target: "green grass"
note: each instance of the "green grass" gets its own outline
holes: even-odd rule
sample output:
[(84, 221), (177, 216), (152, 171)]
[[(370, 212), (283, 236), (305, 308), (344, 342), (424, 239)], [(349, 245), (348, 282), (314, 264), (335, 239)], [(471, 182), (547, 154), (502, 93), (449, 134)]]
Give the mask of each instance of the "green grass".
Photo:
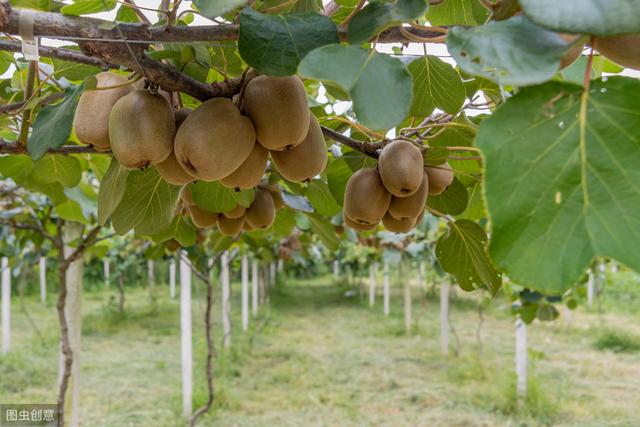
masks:
[(617, 353), (623, 353), (640, 352), (640, 338), (622, 330), (607, 329), (600, 332), (594, 341), (593, 347), (603, 351), (608, 350)]
[[(640, 426), (640, 354), (632, 352), (619, 354), (594, 348), (594, 338), (602, 336), (599, 315), (580, 309), (574, 312), (570, 326), (562, 321), (529, 326), (530, 367), (527, 400), (517, 402), (513, 372), (513, 321), (505, 301), (498, 300), (485, 310), (480, 342), (476, 335), (478, 323), (477, 296), (457, 292), (450, 313), (460, 344), (456, 355), (442, 356), (439, 343), (438, 295), (414, 288), (414, 326), (411, 336), (405, 335), (401, 291), (394, 284), (391, 315), (383, 317), (380, 294), (373, 309), (359, 295), (345, 297), (346, 286), (324, 277), (306, 281), (289, 281), (273, 291), (270, 306), (263, 306), (246, 334), (239, 330), (239, 283), (233, 283), (233, 346), (229, 352), (221, 348), (219, 292), (214, 313), (216, 399), (211, 413), (202, 419), (201, 426), (556, 426)], [(83, 302), (82, 407), (83, 424), (91, 427), (134, 426), (174, 427), (184, 425), (181, 414), (179, 315), (178, 300), (169, 300), (166, 286), (157, 286), (153, 301), (143, 287), (128, 290), (125, 314), (120, 314), (111, 299), (115, 292), (87, 292)], [(35, 297), (25, 299), (25, 308), (38, 326), (43, 339), (34, 331), (16, 302), (13, 313), (13, 351), (7, 356), (0, 356), (0, 402), (54, 402), (57, 371), (57, 327), (54, 304), (40, 305)], [(204, 370), (206, 345), (203, 334), (204, 290), (196, 280), (193, 291), (194, 377), (194, 409), (207, 400)], [(632, 314), (605, 314), (602, 320), (617, 333), (606, 333), (628, 348), (640, 329)]]

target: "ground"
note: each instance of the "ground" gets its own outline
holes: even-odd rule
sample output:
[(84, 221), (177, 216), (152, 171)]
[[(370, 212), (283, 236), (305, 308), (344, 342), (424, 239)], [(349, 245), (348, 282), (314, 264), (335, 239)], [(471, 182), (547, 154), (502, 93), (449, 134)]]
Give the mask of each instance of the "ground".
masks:
[[(346, 287), (327, 276), (311, 281), (282, 280), (246, 334), (239, 331), (239, 285), (234, 283), (234, 321), (233, 350), (225, 352), (220, 348), (220, 314), (215, 310), (217, 351), (215, 409), (200, 422), (204, 426), (575, 426), (640, 426), (640, 352), (613, 353), (603, 339), (622, 332), (640, 337), (640, 315), (635, 309), (602, 315), (580, 308), (570, 318), (549, 323), (535, 323), (529, 327), (530, 369), (529, 400), (519, 410), (514, 398), (513, 355), (514, 344), (513, 321), (506, 301), (496, 300), (483, 314), (484, 320), (478, 336), (478, 296), (457, 292), (452, 304), (451, 319), (459, 340), (452, 338), (452, 354), (443, 357), (440, 350), (437, 295), (416, 285), (414, 289), (414, 327), (411, 336), (405, 335), (400, 288), (394, 288), (391, 317), (383, 317), (380, 297), (372, 309), (356, 295), (345, 295)], [(87, 292), (83, 303), (82, 400), (84, 427), (181, 426), (180, 350), (178, 300), (170, 300), (166, 285), (155, 286), (153, 302), (140, 286), (127, 291), (126, 318), (120, 317), (110, 299), (116, 289)], [(0, 403), (43, 403), (55, 401), (57, 326), (52, 296), (45, 307), (32, 296), (13, 299), (13, 351), (0, 359)], [(197, 282), (194, 289), (195, 407), (205, 401), (203, 318), (204, 288)], [(595, 348), (598, 336), (604, 342), (602, 351)]]

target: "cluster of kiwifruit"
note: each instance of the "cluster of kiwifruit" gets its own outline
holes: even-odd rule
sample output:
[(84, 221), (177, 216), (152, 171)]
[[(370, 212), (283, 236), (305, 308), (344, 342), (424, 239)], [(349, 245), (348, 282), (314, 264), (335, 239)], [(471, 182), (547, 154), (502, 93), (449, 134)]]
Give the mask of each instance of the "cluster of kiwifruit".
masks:
[[(604, 37), (593, 37), (593, 46), (600, 54), (623, 67), (640, 70), (640, 34), (632, 34), (628, 35), (624, 35)], [(561, 58), (561, 69), (564, 69), (570, 65), (581, 55), (585, 43), (577, 43)], [(582, 36), (574, 34), (558, 33), (564, 40), (570, 43), (575, 43), (580, 39), (585, 40)]]
[(421, 151), (411, 143), (403, 140), (396, 140), (385, 146), (381, 151), (376, 168), (364, 168), (357, 171), (348, 181), (344, 197), (343, 212), (344, 223), (355, 230), (368, 231), (376, 229), (380, 221), (387, 230), (398, 233), (406, 233), (421, 223), (424, 215), (428, 195), (439, 195), (453, 182), (453, 173), (448, 163), (433, 167), (425, 166)]
[[(238, 190), (254, 188), (260, 183), (267, 168), (269, 156), (280, 175), (291, 182), (305, 182), (323, 171), (327, 163), (327, 149), (320, 125), (310, 112), (304, 85), (298, 77), (274, 77), (262, 75), (250, 80), (236, 99), (216, 98), (203, 102), (194, 111), (184, 108), (174, 111), (166, 97), (157, 91), (137, 88), (122, 75), (110, 72), (97, 74), (97, 90), (84, 91), (79, 102), (74, 121), (76, 135), (80, 141), (103, 151), (111, 150), (120, 165), (128, 169), (140, 169), (154, 165), (164, 180), (173, 185), (187, 185), (197, 180), (218, 181), (224, 186)], [(218, 216), (204, 211), (182, 198), (196, 226), (210, 227), (216, 223), (224, 234), (236, 234), (244, 228), (268, 228), (275, 218), (275, 207), (281, 200), (278, 193), (277, 201), (266, 188), (257, 188), (255, 202), (245, 211), (239, 207)]]

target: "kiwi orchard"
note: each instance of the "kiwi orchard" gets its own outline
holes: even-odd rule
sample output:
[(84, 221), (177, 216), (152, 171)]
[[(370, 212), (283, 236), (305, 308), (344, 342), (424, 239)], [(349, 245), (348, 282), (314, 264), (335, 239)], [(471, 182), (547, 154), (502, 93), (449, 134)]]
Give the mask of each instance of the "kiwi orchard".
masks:
[[(346, 247), (365, 246), (373, 284), (382, 252), (417, 255), (421, 278), (427, 265), (444, 270), (463, 291), (510, 294), (520, 330), (533, 319), (550, 320), (558, 315), (552, 303), (573, 305), (593, 263), (611, 259), (640, 272), (638, 208), (640, 204), (640, 83), (632, 70), (640, 70), (640, 5), (637, 0), (517, 0), (278, 1), (209, 0), (144, 2), (79, 0), (65, 3), (0, 0), (0, 174), (2, 253), (15, 259), (26, 252), (53, 259), (58, 279), (57, 309), (62, 353), (57, 401), (60, 424), (78, 425), (74, 380), (78, 377), (83, 259), (111, 254), (123, 263), (112, 274), (117, 278), (129, 255), (142, 252), (149, 261), (173, 255), (172, 281), (179, 270), (182, 307), (190, 307), (191, 272), (206, 284), (207, 402), (194, 412), (190, 406), (190, 312), (182, 314), (184, 411), (193, 426), (214, 401), (211, 321), (215, 265), (222, 265), (224, 344), (230, 347), (229, 264), (236, 255), (242, 258), (243, 326), (249, 319), (249, 287), (253, 289), (254, 314), (284, 261), (300, 261), (322, 246), (327, 260), (344, 257)], [(429, 53), (435, 48), (452, 56), (450, 61)], [(526, 352), (526, 336), (518, 335), (520, 352)], [(411, 291), (405, 291), (405, 307), (411, 308)], [(125, 303), (122, 279), (120, 308)]]

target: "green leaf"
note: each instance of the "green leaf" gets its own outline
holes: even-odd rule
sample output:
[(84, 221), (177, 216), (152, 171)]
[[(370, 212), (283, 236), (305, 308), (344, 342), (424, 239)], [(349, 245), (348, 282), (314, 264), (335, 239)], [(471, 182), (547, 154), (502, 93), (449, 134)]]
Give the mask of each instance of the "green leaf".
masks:
[(516, 16), (507, 20), (494, 22), (476, 27), (454, 27), (450, 29), (447, 39), (447, 47), (455, 61), (465, 72), (485, 77), (501, 84), (520, 86), (539, 83), (549, 80), (559, 70), (561, 58), (571, 46), (558, 34), (533, 24), (523, 16)]
[(81, 223), (85, 224), (88, 222), (79, 204), (73, 200), (67, 199), (67, 200), (55, 206), (54, 210), (59, 217), (67, 221), (72, 221)]
[(341, 207), (334, 198), (328, 186), (324, 181), (318, 180), (313, 180), (308, 184), (307, 197), (317, 213), (324, 216), (330, 217), (335, 215), (341, 211)]
[(59, 103), (45, 106), (37, 115), (33, 125), (33, 131), (27, 142), (27, 149), (29, 153), (34, 160), (38, 160), (48, 152), (48, 150), (62, 146), (68, 139), (70, 135), (76, 108), (79, 98), (84, 86), (81, 84), (77, 86), (71, 86), (65, 90), (65, 97), (63, 101)]
[(13, 155), (9, 156), (0, 156), (0, 173), (3, 178), (12, 178), (18, 185), (22, 185), (31, 174), (33, 169), (33, 161), (28, 155)]
[(429, 116), (437, 108), (451, 114), (456, 114), (464, 104), (466, 93), (462, 80), (456, 70), (450, 65), (434, 56), (425, 56), (412, 61), (408, 66), (408, 70), (411, 74), (413, 79), (413, 98), (410, 111), (412, 116), (421, 117)]
[(215, 18), (229, 12), (245, 3), (245, 0), (193, 0), (193, 2), (201, 13), (201, 14), (210, 19)]
[(430, 166), (439, 166), (445, 163), (450, 154), (450, 152), (446, 147), (432, 146), (423, 152), (424, 164)]
[(64, 6), (59, 10), (62, 14), (75, 16), (91, 14), (111, 10), (115, 8), (117, 4), (117, 0), (78, 0), (72, 4)]
[(544, 293), (559, 294), (577, 282), (595, 255), (613, 258), (640, 272), (640, 259), (636, 252), (640, 231), (638, 208), (640, 204), (640, 98), (640, 81), (623, 77), (609, 77), (607, 81), (593, 80), (586, 109), (585, 138), (581, 139), (579, 118), (582, 86), (554, 82), (523, 90), (508, 101), (481, 124), (477, 140), (486, 160), (486, 201), (493, 228), (490, 249), (492, 257), (514, 281)]
[(14, 62), (14, 58), (12, 54), (8, 52), (2, 51), (0, 53), (0, 75), (5, 73)]
[(181, 187), (172, 185), (163, 180), (155, 168), (146, 168), (148, 169), (130, 171), (126, 179), (126, 189), (121, 201), (111, 216), (113, 227), (118, 234), (122, 235), (134, 228), (137, 233), (148, 235), (152, 235), (165, 228), (172, 222)]
[(238, 45), (240, 55), (249, 65), (262, 73), (277, 76), (285, 76), (295, 74), (299, 63), (309, 52), (321, 46), (339, 42), (336, 25), (328, 17), (312, 13), (306, 13), (282, 15), (264, 15), (250, 8), (245, 8), (240, 15), (240, 29)]
[(349, 179), (352, 175), (352, 171), (349, 165), (344, 158), (339, 158), (331, 161), (325, 171), (327, 176), (328, 186), (335, 201), (341, 206), (342, 206), (347, 183)]
[(483, 24), (489, 15), (489, 11), (477, 0), (446, 0), (440, 4), (430, 7), (427, 13), (427, 19), (431, 25), (439, 26), (444, 25), (458, 25), (475, 26)]
[(121, 5), (118, 9), (115, 20), (119, 22), (127, 22), (134, 23), (139, 22), (139, 19), (135, 12), (133, 8), (126, 5)]
[(314, 212), (314, 209), (306, 198), (298, 195), (295, 195), (286, 191), (281, 191), (281, 196), (284, 204), (295, 210), (310, 213)]
[(100, 184), (98, 196), (98, 224), (104, 226), (115, 210), (120, 203), (126, 190), (126, 184), (129, 171), (120, 165), (114, 157), (111, 162), (107, 171)]
[(335, 230), (335, 227), (327, 219), (316, 214), (305, 214), (309, 220), (310, 227), (312, 232), (317, 235), (320, 240), (329, 250), (334, 251), (338, 249), (340, 245), (340, 240)]
[[(71, 188), (65, 188), (64, 193), (67, 198), (77, 204), (81, 210), (82, 217), (87, 220), (93, 217), (95, 218), (97, 211), (96, 200), (85, 193), (81, 182), (81, 185)], [(89, 187), (91, 191), (94, 188)]]
[(433, 196), (429, 196), (427, 200), (427, 205), (432, 208), (442, 213), (454, 215), (458, 215), (464, 212), (467, 206), (469, 198), (467, 190), (461, 182), (455, 177), (452, 183), (444, 192), (439, 195)]
[(176, 216), (168, 227), (150, 236), (155, 243), (161, 243), (174, 238), (184, 247), (189, 247), (196, 243), (197, 237), (195, 228), (187, 221), (185, 217), (179, 215)]
[(380, 2), (370, 2), (353, 17), (348, 27), (348, 35), (350, 44), (361, 44), (366, 42), (388, 26), (393, 24), (417, 19), (423, 16), (427, 10), (427, 3), (423, 0), (398, 0), (395, 4), (391, 4)]
[(494, 295), (501, 286), (502, 279), (501, 274), (495, 270), (486, 252), (487, 237), (483, 229), (477, 224), (468, 220), (459, 220), (448, 224), (448, 230), (438, 241), (436, 245), (436, 255), (440, 264), (445, 271), (455, 276), (458, 283), (463, 290), (470, 291), (483, 287), (487, 289)]
[(198, 181), (190, 186), (193, 199), (199, 207), (205, 211), (219, 213), (231, 210), (238, 204), (234, 195), (234, 190), (228, 188), (217, 181), (208, 182), (202, 181)]
[(37, 182), (43, 184), (48, 184), (58, 182), (66, 187), (75, 187), (80, 182), (82, 175), (82, 171), (80, 163), (77, 158), (70, 156), (50, 155), (46, 155), (33, 163), (33, 170), (31, 177)]
[(519, 2), (525, 14), (535, 23), (556, 31), (589, 34), (599, 36), (604, 36), (629, 33), (640, 33), (640, 6), (637, 0), (564, 0), (560, 1), (552, 0), (520, 0)]
[(252, 204), (255, 197), (255, 189), (246, 189), (248, 190), (236, 191), (232, 191), (233, 196), (237, 203), (246, 208), (247, 208)]
[(413, 88), (411, 76), (401, 61), (384, 54), (354, 46), (344, 46), (335, 44), (321, 47), (309, 53), (300, 64), (299, 71), (302, 75), (315, 79), (333, 81), (350, 94), (354, 104), (354, 110), (359, 121), (366, 126), (373, 129), (385, 129), (393, 127), (401, 123), (408, 114), (411, 101)]
[(290, 235), (296, 225), (295, 212), (290, 209), (280, 209), (277, 213), (273, 224), (271, 229), (276, 235), (285, 237)]

